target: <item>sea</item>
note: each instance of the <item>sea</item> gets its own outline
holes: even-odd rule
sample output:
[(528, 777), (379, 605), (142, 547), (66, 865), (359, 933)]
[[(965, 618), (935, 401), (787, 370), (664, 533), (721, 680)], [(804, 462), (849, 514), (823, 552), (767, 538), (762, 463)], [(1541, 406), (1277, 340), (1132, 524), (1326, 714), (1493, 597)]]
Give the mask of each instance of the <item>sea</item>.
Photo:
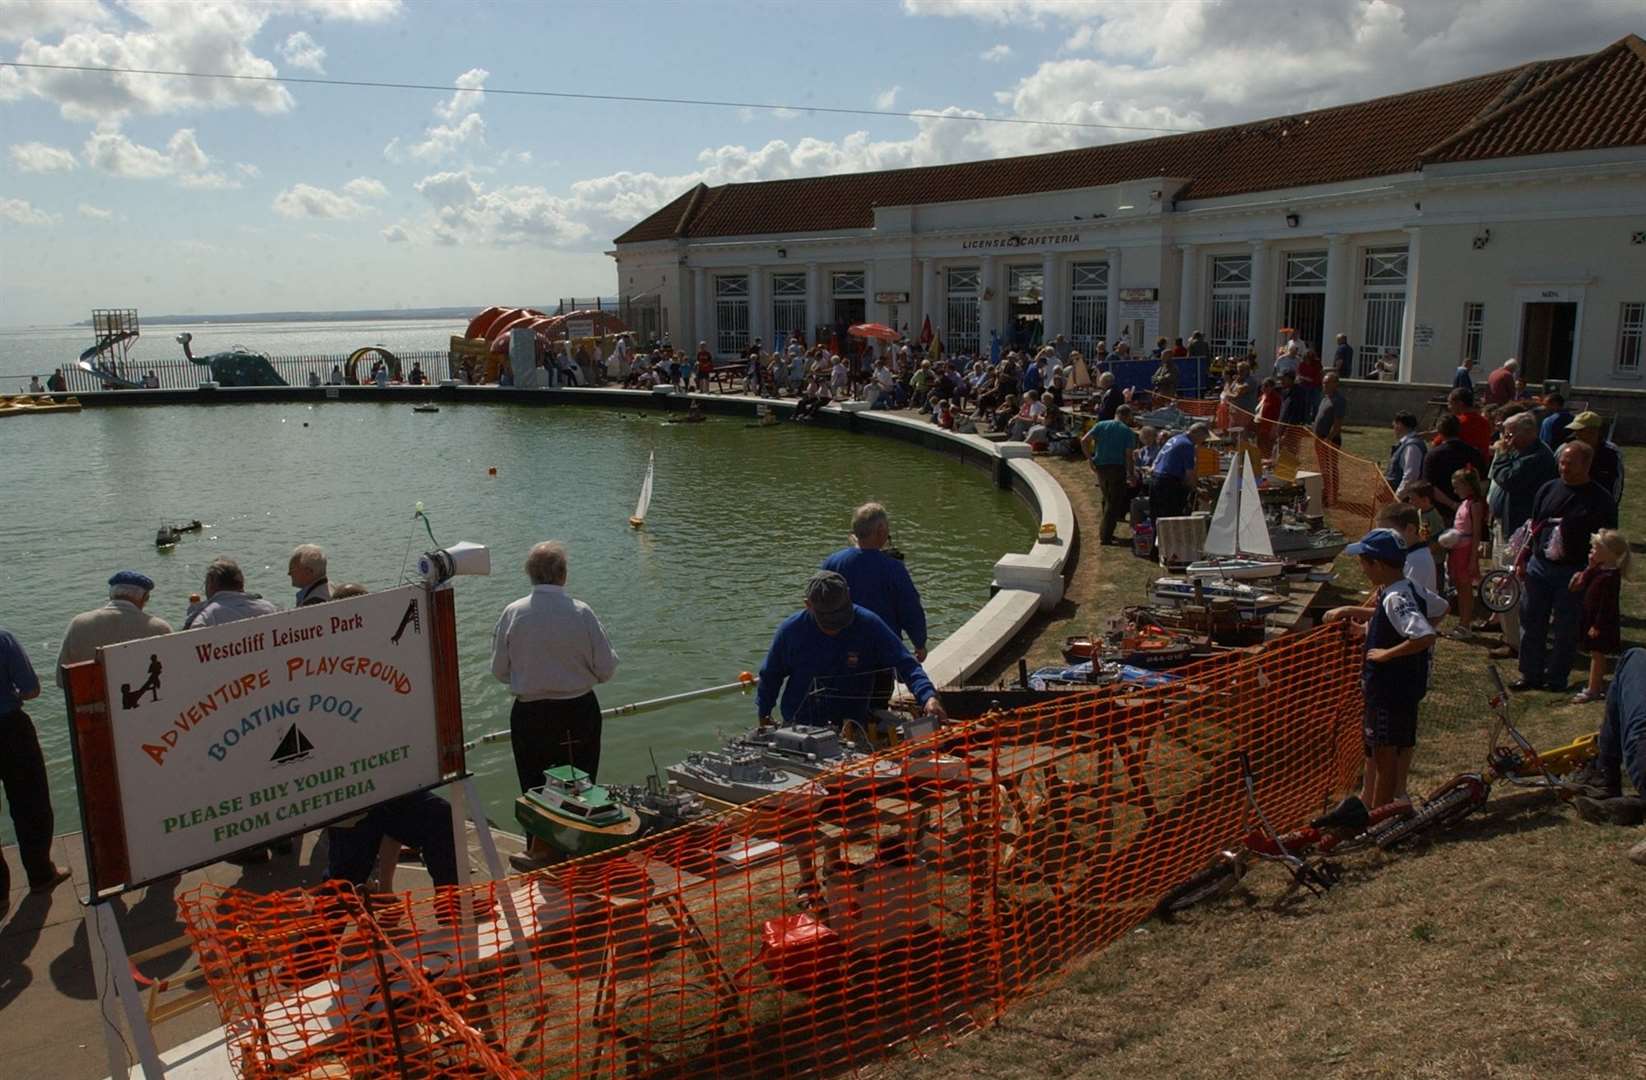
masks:
[[(569, 591), (594, 607), (621, 658), (616, 677), (598, 691), (607, 707), (729, 682), (758, 666), (779, 621), (800, 607), (803, 582), (828, 553), (845, 545), (852, 508), (870, 498), (884, 502), (930, 617), (933, 643), (958, 627), (988, 599), (994, 560), (1032, 544), (1037, 520), (1016, 496), (999, 490), (978, 470), (909, 444), (790, 424), (762, 428), (737, 417), (679, 426), (650, 411), (444, 403), (437, 414), (415, 414), (408, 403), (327, 402), (97, 409), (0, 421), (8, 550), (0, 565), (0, 622), (24, 643), (47, 690), (29, 706), (48, 762), (59, 833), (79, 827), (65, 704), (51, 677), (63, 629), (74, 614), (104, 603), (110, 573), (133, 567), (158, 581), (149, 609), (178, 625), (209, 561), (222, 554), (239, 560), (251, 588), (287, 608), (295, 598), (284, 571), (293, 545), (313, 541), (328, 550), (332, 582), (357, 581), (376, 591), (399, 584), (431, 541), (412, 513), (421, 501), (439, 545), (468, 539), (491, 547), (492, 575), (459, 579), (456, 586), (463, 713), (468, 737), (507, 729), (511, 697), (489, 670), (490, 633), (504, 605), (529, 591), (522, 563), (533, 542), (556, 537), (570, 546)], [(638, 783), (651, 771), (753, 725), (753, 699), (734, 695), (606, 721), (601, 780)], [(331, 351), (378, 340), (410, 350), (451, 332), (442, 322), (419, 329), (391, 324), (265, 325), (202, 328), (268, 352)], [(510, 822), (517, 786), (507, 740), (472, 752), (469, 761), (490, 816)], [(657, 478), (646, 529), (636, 533), (627, 523), (653, 451)], [(157, 525), (196, 519), (207, 525), (166, 554), (152, 544)], [(52, 331), (64, 352), (79, 342), (72, 332)], [(33, 356), (62, 355), (32, 344)]]
[[(292, 321), (147, 325), (131, 348), (131, 361), (138, 366), (183, 360), (183, 352), (175, 337), (186, 331), (193, 336), (191, 346), (196, 355), (204, 356), (242, 346), (271, 356), (344, 354), (364, 346), (381, 345), (396, 353), (448, 349), (450, 335), (463, 334), (468, 323), (460, 319), (375, 319), (371, 320)], [(13, 393), (26, 387), (31, 374), (43, 377), (60, 366), (77, 362), (81, 352), (96, 342), (90, 326), (0, 327), (0, 393)]]

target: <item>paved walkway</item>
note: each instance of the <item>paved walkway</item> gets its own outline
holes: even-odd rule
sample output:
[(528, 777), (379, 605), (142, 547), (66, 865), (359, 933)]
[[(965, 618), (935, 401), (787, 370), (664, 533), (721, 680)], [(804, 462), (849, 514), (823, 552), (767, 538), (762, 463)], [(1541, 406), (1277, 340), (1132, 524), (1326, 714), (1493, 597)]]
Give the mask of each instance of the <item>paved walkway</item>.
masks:
[[(58, 836), (54, 842), (55, 861), (71, 870), (73, 877), (49, 894), (30, 893), (14, 847), (4, 849), (15, 882), (25, 882), (10, 893), (10, 905), (0, 921), (0, 1011), (4, 1015), (0, 1047), (0, 1074), (11, 1080), (99, 1080), (110, 1072), (99, 1016), (94, 977), (80, 901), (88, 882), (80, 833)], [(266, 892), (319, 882), (326, 861), (320, 833), (307, 834), (298, 853), (245, 869), (222, 863), (182, 875), (174, 884), (151, 886), (113, 901), (127, 949), (133, 952), (166, 942), (185, 933), (177, 918), (175, 897), (208, 882)], [(161, 1051), (202, 1039), (219, 1026), (216, 1009), (210, 1003), (154, 1027)], [(432, 884), (420, 865), (405, 864), (396, 873), (397, 889), (425, 889)], [(187, 955), (179, 952), (141, 966), (150, 978), (174, 974), (188, 962)], [(225, 1076), (221, 1059), (202, 1056), (186, 1074), (205, 1077)], [(520, 838), (494, 831), (502, 857), (522, 849)], [(477, 877), (487, 876), (471, 828), (470, 864)], [(106, 1005), (113, 1015), (119, 1010), (111, 996)]]

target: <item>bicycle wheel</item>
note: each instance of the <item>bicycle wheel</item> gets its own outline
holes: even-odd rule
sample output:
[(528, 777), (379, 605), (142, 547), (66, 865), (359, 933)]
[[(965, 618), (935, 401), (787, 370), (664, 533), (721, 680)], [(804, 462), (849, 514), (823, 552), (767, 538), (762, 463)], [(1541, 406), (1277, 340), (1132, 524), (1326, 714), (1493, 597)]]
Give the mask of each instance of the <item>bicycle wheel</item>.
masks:
[(1521, 597), (1521, 583), (1510, 570), (1495, 569), (1485, 572), (1478, 587), (1479, 597), (1484, 607), (1495, 613), (1502, 613), (1518, 605)]
[(1464, 817), (1484, 803), (1489, 790), (1481, 781), (1471, 775), (1463, 778), (1447, 791), (1428, 802), (1421, 810), (1379, 834), (1376, 841), (1378, 847), (1383, 850), (1389, 850), (1422, 833)]
[(1225, 856), (1219, 858), (1210, 866), (1167, 893), (1157, 906), (1157, 913), (1163, 915), (1175, 914), (1210, 899), (1222, 896), (1232, 891), (1244, 874), (1245, 866), (1238, 858)]

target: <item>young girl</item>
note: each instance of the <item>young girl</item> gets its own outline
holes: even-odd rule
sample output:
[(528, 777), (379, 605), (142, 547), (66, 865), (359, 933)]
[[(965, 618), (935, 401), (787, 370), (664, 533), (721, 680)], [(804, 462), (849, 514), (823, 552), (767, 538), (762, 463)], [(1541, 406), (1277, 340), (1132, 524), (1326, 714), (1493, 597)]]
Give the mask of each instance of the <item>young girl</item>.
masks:
[(1458, 469), (1452, 476), (1452, 486), (1460, 500), (1451, 529), (1442, 535), (1440, 542), (1448, 550), (1447, 561), (1448, 577), (1456, 591), (1459, 620), (1459, 625), (1450, 636), (1467, 637), (1472, 620), (1475, 589), (1481, 577), (1479, 565), (1479, 544), (1485, 537), (1488, 518), (1483, 480), (1472, 469)]
[(1594, 536), (1588, 566), (1571, 580), (1570, 590), (1581, 593), (1583, 604), (1579, 627), (1579, 639), (1590, 655), (1590, 668), (1587, 686), (1571, 699), (1574, 704), (1584, 704), (1603, 700), (1605, 696), (1605, 676), (1609, 657), (1621, 651), (1619, 626), (1620, 616), (1619, 597), (1621, 580), (1627, 573), (1631, 557), (1628, 539), (1617, 530), (1603, 529)]

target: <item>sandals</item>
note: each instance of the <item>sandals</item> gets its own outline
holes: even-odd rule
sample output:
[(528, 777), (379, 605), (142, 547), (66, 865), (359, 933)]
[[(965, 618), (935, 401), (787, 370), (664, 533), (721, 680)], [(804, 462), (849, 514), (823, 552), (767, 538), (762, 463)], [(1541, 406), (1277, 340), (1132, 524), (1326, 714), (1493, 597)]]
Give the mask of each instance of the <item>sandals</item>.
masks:
[(1586, 688), (1570, 698), (1570, 704), (1581, 705), (1592, 703), (1603, 702), (1606, 696), (1605, 691), (1594, 693)]

